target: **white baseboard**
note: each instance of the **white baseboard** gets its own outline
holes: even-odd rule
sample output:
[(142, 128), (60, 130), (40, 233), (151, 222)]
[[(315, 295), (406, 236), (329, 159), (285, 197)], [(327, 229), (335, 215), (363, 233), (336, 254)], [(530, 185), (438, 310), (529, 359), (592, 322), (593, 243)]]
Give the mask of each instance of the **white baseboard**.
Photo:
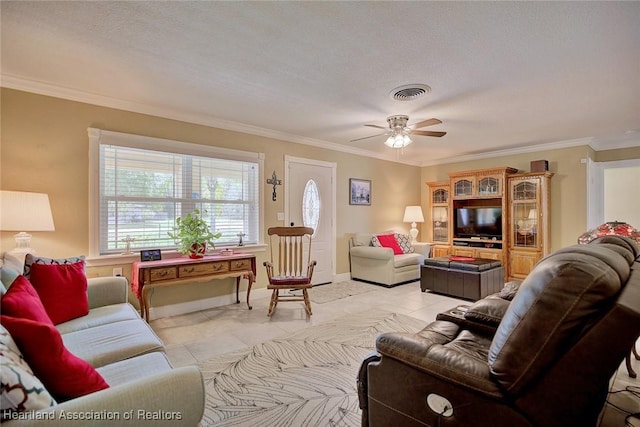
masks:
[(336, 283), (350, 280), (351, 279), (351, 275), (349, 271), (348, 273), (343, 273), (335, 275), (334, 278), (333, 282)]
[[(156, 307), (150, 307), (149, 312), (151, 319), (155, 319), (180, 315), (233, 304), (236, 302), (235, 292), (233, 293), (214, 297), (195, 300), (182, 303), (172, 304)], [(252, 289), (251, 295), (251, 299), (268, 298), (271, 291), (265, 288)], [(342, 273), (334, 276), (333, 283), (336, 283), (352, 279), (350, 273)], [(246, 307), (246, 291), (241, 291), (239, 295), (240, 304)]]
[[(151, 319), (155, 319), (180, 315), (222, 306), (230, 305), (236, 303), (236, 297), (235, 293), (215, 297), (200, 299), (182, 303), (172, 304), (156, 307), (150, 307), (149, 312)], [(265, 288), (253, 289), (251, 295), (251, 300), (255, 299), (268, 297), (270, 291)], [(240, 305), (246, 306), (246, 291), (241, 291), (239, 295)]]

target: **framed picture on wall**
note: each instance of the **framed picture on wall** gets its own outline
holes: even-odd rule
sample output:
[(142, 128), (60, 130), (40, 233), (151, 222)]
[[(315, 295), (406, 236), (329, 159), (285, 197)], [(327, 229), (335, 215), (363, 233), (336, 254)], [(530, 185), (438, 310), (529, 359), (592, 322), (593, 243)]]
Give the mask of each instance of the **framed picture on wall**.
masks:
[(349, 204), (354, 205), (371, 205), (371, 181), (369, 180), (350, 178), (349, 183), (349, 195), (350, 199)]

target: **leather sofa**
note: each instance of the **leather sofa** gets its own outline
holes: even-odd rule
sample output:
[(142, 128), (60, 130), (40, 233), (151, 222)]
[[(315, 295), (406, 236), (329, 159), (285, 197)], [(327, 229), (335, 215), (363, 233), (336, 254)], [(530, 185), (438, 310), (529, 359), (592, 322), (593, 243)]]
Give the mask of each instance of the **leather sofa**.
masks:
[[(349, 250), (351, 274), (351, 279), (382, 285), (386, 287), (390, 287), (404, 283), (420, 280), (420, 268), (425, 258), (429, 258), (431, 243), (415, 243), (405, 253), (395, 254), (393, 248), (372, 246), (372, 238), (377, 234), (365, 233), (356, 233), (349, 239)], [(399, 234), (391, 232), (379, 234)]]
[(546, 427), (595, 426), (606, 399), (610, 379), (622, 362), (640, 332), (640, 246), (631, 239), (618, 236), (605, 236), (585, 245), (576, 245), (562, 249), (542, 259), (522, 283), (510, 302), (500, 298), (488, 297), (472, 304), (460, 321), (437, 320), (417, 333), (383, 333), (376, 339), (376, 352), (363, 361), (358, 378), (359, 394), (363, 426), (542, 426)]

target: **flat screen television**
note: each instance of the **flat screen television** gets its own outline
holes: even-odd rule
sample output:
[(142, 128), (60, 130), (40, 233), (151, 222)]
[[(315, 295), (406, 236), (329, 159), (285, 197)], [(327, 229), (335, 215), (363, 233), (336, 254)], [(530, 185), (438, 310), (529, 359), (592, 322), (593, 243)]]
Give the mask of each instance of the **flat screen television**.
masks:
[(454, 236), (460, 238), (478, 238), (502, 240), (502, 207), (463, 207), (461, 208), (456, 208), (454, 217), (455, 221), (454, 228)]

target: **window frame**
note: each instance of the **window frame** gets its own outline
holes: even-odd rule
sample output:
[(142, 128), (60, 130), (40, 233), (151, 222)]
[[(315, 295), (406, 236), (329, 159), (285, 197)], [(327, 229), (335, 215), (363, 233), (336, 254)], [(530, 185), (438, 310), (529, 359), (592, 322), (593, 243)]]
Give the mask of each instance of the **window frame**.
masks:
[[(188, 155), (240, 161), (256, 162), (259, 168), (258, 173), (258, 243), (254, 246), (263, 247), (264, 231), (264, 153), (244, 151), (152, 137), (104, 130), (88, 127), (89, 144), (89, 258), (93, 259), (125, 257), (127, 255), (109, 254), (100, 254), (100, 145), (109, 145)], [(174, 250), (162, 250), (169, 254), (178, 253)], [(138, 256), (135, 252), (133, 255)]]

